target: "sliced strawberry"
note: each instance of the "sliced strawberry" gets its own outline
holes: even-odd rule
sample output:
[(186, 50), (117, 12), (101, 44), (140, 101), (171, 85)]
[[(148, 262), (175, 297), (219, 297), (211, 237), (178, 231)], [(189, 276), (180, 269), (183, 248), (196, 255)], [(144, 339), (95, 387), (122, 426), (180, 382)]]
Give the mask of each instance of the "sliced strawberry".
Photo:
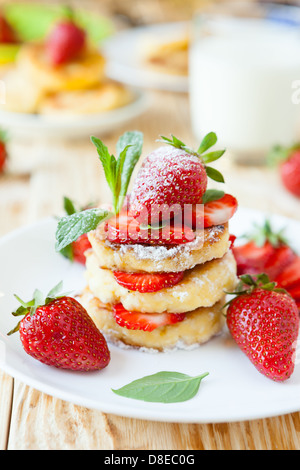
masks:
[(165, 288), (171, 287), (177, 284), (182, 280), (184, 276), (184, 272), (166, 273), (129, 273), (118, 271), (113, 272), (114, 277), (118, 284), (132, 291), (137, 291), (141, 293), (145, 293), (156, 292), (161, 290)]
[(87, 234), (82, 234), (77, 240), (72, 243), (72, 248), (73, 260), (79, 263), (84, 264), (85, 264), (86, 260), (85, 252), (91, 247)]
[(300, 256), (296, 256), (296, 257), (292, 263), (291, 263), (277, 276), (276, 281), (281, 287), (286, 289), (288, 290), (295, 285), (300, 281)]
[(150, 332), (159, 327), (174, 324), (184, 320), (185, 318), (185, 313), (176, 314), (172, 313), (164, 313), (160, 314), (152, 313), (144, 313), (126, 310), (121, 303), (113, 306), (113, 312), (114, 318), (116, 322), (119, 326), (124, 327), (131, 330), (141, 330), (145, 331)]
[(237, 237), (235, 235), (231, 234), (229, 236), (230, 247), (231, 249), (233, 248)]
[(294, 260), (296, 256), (290, 247), (287, 245), (282, 244), (276, 247), (274, 247), (268, 240), (261, 246), (257, 246), (254, 241), (248, 241), (245, 245), (235, 246), (232, 249), (234, 255), (237, 263), (237, 269), (238, 275), (247, 274), (258, 274), (262, 272), (267, 273), (271, 280), (274, 280), (284, 268)]
[(297, 301), (300, 301), (300, 281), (299, 279), (299, 283), (296, 284), (288, 290), (289, 294)]
[(287, 245), (281, 245), (275, 248), (274, 247), (274, 252), (272, 256), (267, 260), (264, 267), (264, 271), (272, 280), (276, 278), (282, 271), (296, 259), (296, 256), (292, 249)]
[(143, 228), (136, 219), (125, 212), (123, 212), (108, 221), (105, 226), (108, 241), (113, 243), (124, 244), (172, 245), (182, 244), (195, 240), (195, 234), (190, 227), (186, 227), (167, 225), (161, 228)]
[(220, 225), (228, 222), (230, 218), (232, 218), (236, 211), (238, 207), (238, 203), (236, 198), (229, 194), (225, 194), (224, 196), (217, 200), (209, 202), (204, 205), (204, 227), (208, 227), (216, 225)]

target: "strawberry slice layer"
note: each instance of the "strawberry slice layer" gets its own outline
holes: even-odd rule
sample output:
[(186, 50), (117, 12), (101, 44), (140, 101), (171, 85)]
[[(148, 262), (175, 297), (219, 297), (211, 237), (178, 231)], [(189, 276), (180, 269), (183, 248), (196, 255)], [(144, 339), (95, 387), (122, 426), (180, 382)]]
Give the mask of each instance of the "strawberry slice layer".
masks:
[(300, 256), (297, 256), (292, 263), (289, 264), (286, 268), (282, 270), (280, 274), (277, 276), (276, 281), (279, 285), (279, 286), (288, 290), (295, 285), (299, 283), (300, 283)]
[(134, 217), (125, 212), (109, 220), (105, 226), (107, 240), (112, 243), (125, 244), (136, 244), (159, 245), (174, 245), (183, 244), (195, 240), (195, 234), (190, 227), (175, 226), (168, 224), (159, 228), (143, 228)]
[(204, 227), (208, 227), (216, 225), (220, 225), (228, 222), (232, 218), (236, 211), (238, 207), (238, 203), (236, 198), (229, 194), (224, 194), (224, 196), (217, 200), (212, 201), (204, 204)]
[(154, 330), (159, 327), (164, 326), (175, 324), (184, 320), (185, 318), (185, 313), (180, 313), (176, 314), (172, 313), (164, 313), (160, 314), (152, 313), (144, 313), (126, 310), (121, 303), (114, 305), (113, 310), (113, 315), (116, 322), (119, 326), (124, 327), (131, 330), (140, 330), (150, 332)]
[(115, 279), (118, 284), (132, 291), (137, 291), (141, 293), (147, 293), (156, 292), (166, 288), (174, 286), (182, 280), (184, 276), (184, 272), (170, 273), (128, 273), (120, 271), (114, 271), (113, 274)]

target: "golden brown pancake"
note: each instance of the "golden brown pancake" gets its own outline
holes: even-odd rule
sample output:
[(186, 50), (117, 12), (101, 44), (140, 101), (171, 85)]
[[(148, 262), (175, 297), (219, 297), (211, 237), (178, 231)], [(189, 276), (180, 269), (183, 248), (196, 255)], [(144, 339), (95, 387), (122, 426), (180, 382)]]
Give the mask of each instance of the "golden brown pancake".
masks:
[(87, 257), (85, 277), (88, 286), (93, 295), (99, 299), (103, 304), (115, 304), (122, 303), (126, 310), (148, 313), (161, 313), (165, 312), (176, 313), (182, 313), (194, 310), (200, 307), (205, 307), (212, 306), (224, 296), (224, 290), (232, 291), (236, 284), (236, 265), (235, 258), (230, 250), (223, 258), (216, 259), (197, 266), (185, 272), (183, 279), (176, 285), (172, 287), (164, 288), (157, 292), (149, 293), (141, 293), (136, 291), (132, 291), (118, 284), (113, 275), (111, 270), (100, 268), (97, 259), (92, 250), (87, 253)]
[(119, 326), (114, 319), (111, 305), (102, 303), (86, 289), (79, 300), (87, 311), (99, 329), (106, 337), (108, 341), (118, 344), (120, 346), (127, 346), (149, 350), (165, 351), (176, 348), (181, 349), (191, 348), (206, 342), (214, 336), (221, 332), (225, 323), (225, 317), (222, 308), (225, 302), (224, 296), (213, 306), (199, 308), (191, 312), (187, 313), (186, 318), (182, 321), (172, 325), (159, 327), (150, 332), (139, 330), (132, 330)]

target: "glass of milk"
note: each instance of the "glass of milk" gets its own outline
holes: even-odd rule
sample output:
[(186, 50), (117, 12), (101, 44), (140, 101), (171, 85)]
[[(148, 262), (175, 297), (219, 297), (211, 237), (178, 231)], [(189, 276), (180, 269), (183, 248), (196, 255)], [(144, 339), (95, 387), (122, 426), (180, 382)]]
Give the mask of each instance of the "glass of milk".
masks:
[(299, 123), (300, 105), (293, 97), (297, 91), (294, 87), (300, 86), (300, 25), (294, 26), (283, 21), (278, 21), (268, 14), (268, 8), (260, 8), (259, 13), (238, 15), (231, 14), (200, 14), (195, 18), (192, 43), (190, 50), (190, 104), (192, 127), (196, 138), (200, 141), (204, 135), (211, 131), (216, 132), (219, 145), (225, 146), (232, 155), (236, 162), (251, 164), (263, 163), (267, 152), (276, 144), (291, 146), (297, 140), (300, 129)]

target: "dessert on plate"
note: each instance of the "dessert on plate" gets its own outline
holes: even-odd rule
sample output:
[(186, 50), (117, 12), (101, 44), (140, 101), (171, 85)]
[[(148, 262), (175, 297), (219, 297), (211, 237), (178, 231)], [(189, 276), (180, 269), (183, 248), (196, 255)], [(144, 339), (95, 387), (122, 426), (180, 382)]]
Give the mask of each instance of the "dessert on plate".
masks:
[(186, 76), (188, 75), (188, 54), (190, 41), (188, 36), (184, 36), (184, 37), (164, 42), (156, 43), (151, 40), (151, 46), (148, 45), (145, 52), (146, 60), (146, 65), (152, 69), (159, 72), (175, 75)]
[(116, 108), (128, 103), (132, 100), (132, 94), (127, 88), (107, 79), (105, 75), (105, 59), (95, 46), (91, 44), (85, 30), (78, 26), (71, 17), (55, 24), (44, 41), (40, 42), (33, 41), (25, 43), (21, 46), (15, 62), (2, 77), (6, 87), (6, 102), (1, 109), (16, 112), (47, 114), (84, 114), (101, 112)]
[(222, 308), (225, 303), (225, 291), (232, 291), (236, 284), (236, 263), (232, 253), (228, 222), (237, 209), (237, 202), (234, 197), (219, 190), (207, 189), (208, 176), (222, 182), (222, 175), (207, 164), (221, 156), (225, 151), (208, 151), (217, 141), (213, 132), (204, 138), (197, 152), (193, 151), (177, 138), (163, 138), (164, 144), (145, 157), (129, 195), (121, 188), (124, 181), (131, 174), (141, 152), (141, 146), (137, 151), (138, 133), (126, 133), (117, 145), (119, 156), (117, 160), (98, 138), (92, 139), (97, 148), (109, 186), (113, 193), (113, 203), (110, 209), (95, 208), (60, 219), (57, 232), (57, 250), (61, 249), (85, 231), (92, 246), (86, 251), (85, 289), (80, 297), (80, 301), (106, 338), (122, 346), (162, 351), (177, 348), (191, 348), (207, 341), (222, 330), (226, 319)]

